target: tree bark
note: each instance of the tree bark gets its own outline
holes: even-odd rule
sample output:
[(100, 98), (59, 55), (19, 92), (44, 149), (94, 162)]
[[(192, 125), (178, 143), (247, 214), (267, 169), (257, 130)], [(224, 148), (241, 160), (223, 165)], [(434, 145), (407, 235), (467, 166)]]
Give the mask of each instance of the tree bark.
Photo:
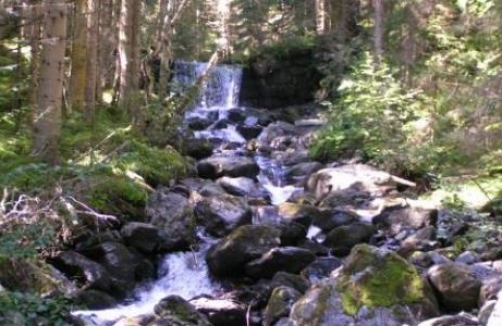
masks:
[(44, 5), (45, 13), (43, 23), (44, 29), (43, 34), (40, 67), (40, 72), (38, 80), (37, 101), (37, 115), (35, 121), (33, 149), (32, 154), (39, 157), (45, 162), (51, 165), (57, 165), (59, 162), (59, 145), (61, 129), (61, 111), (63, 87), (64, 65), (66, 29), (67, 5), (59, 0), (45, 0)]
[(321, 35), (325, 33), (326, 31), (326, 17), (325, 0), (315, 0), (316, 30), (317, 35)]
[(383, 1), (381, 0), (373, 0), (374, 9), (375, 17), (374, 38), (375, 56), (375, 64), (377, 69), (380, 64), (382, 58), (383, 52), (383, 40), (384, 36), (383, 25), (383, 18), (384, 14)]
[(83, 110), (85, 106), (85, 99), (87, 63), (87, 20), (86, 16), (87, 12), (87, 0), (75, 0), (73, 14), (73, 41), (71, 57), (70, 95), (70, 105), (69, 112), (73, 109), (78, 110)]
[(129, 113), (135, 125), (141, 125), (143, 122), (143, 116), (138, 99), (139, 67), (139, 22), (141, 5), (140, 0), (122, 0), (121, 13), (119, 31), (119, 49), (120, 70), (119, 75), (120, 79), (119, 84), (119, 99), (118, 103), (121, 108)]
[(87, 58), (86, 75), (87, 77), (85, 91), (85, 115), (86, 121), (90, 123), (94, 120), (96, 105), (97, 72), (98, 62), (98, 58), (99, 18), (99, 10), (100, 0), (88, 0), (87, 13), (87, 23), (88, 27), (87, 40)]
[(28, 118), (28, 123), (32, 128), (34, 125), (37, 113), (37, 97), (40, 51), (40, 44), (41, 28), (40, 19), (42, 10), (40, 6), (36, 5), (30, 8), (30, 20), (31, 22), (26, 33), (29, 35), (30, 49), (30, 53), (31, 57), (29, 71), (30, 69), (29, 96), (29, 100), (30, 110)]

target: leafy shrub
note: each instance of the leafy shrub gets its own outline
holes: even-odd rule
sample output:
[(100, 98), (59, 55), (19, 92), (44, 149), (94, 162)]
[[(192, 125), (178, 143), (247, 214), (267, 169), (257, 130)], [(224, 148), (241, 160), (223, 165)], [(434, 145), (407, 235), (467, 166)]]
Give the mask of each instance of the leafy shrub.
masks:
[(28, 326), (34, 325), (45, 326), (66, 326), (73, 325), (69, 321), (68, 317), (72, 307), (71, 299), (60, 295), (49, 297), (40, 297), (37, 295), (29, 293), (4, 291), (0, 293), (0, 324), (5, 325)]

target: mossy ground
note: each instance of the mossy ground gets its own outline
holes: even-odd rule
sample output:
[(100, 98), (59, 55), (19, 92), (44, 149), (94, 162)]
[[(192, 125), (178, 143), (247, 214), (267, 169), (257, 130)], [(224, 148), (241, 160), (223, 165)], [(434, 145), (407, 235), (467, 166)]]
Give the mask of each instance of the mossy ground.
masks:
[(338, 283), (338, 289), (342, 296), (344, 311), (350, 315), (355, 315), (362, 306), (372, 307), (376, 307), (380, 306), (387, 307), (397, 304), (417, 303), (423, 301), (425, 295), (423, 282), (415, 268), (395, 253), (387, 252), (380, 257), (375, 248), (363, 244), (355, 247), (348, 258), (343, 270), (341, 278)]

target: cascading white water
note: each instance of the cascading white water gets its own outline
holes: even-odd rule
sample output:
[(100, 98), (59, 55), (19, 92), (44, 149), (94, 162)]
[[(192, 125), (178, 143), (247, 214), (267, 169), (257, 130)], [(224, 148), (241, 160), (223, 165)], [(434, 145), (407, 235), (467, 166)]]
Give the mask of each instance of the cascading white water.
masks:
[(133, 303), (120, 305), (111, 309), (88, 311), (76, 311), (72, 314), (78, 316), (85, 322), (87, 326), (105, 326), (112, 325), (117, 321), (121, 319), (152, 313), (155, 305), (162, 299), (168, 295), (175, 294), (180, 296), (187, 300), (201, 294), (213, 295), (221, 289), (219, 283), (210, 279), (207, 265), (205, 261), (205, 256), (208, 249), (216, 240), (206, 236), (200, 231), (197, 236), (203, 240), (203, 246), (197, 251), (183, 252), (179, 252), (167, 255), (164, 259), (159, 269), (160, 278), (154, 282), (138, 288), (130, 300)]
[[(111, 309), (88, 311), (77, 311), (72, 314), (80, 317), (88, 326), (104, 326), (113, 325), (118, 320), (125, 317), (132, 317), (152, 313), (155, 305), (163, 298), (169, 295), (176, 294), (188, 300), (196, 296), (205, 294), (210, 295), (220, 292), (220, 285), (210, 279), (208, 268), (205, 261), (205, 257), (208, 247), (216, 240), (208, 238), (199, 231), (198, 236), (202, 243), (201, 249), (196, 252), (180, 252), (167, 255), (161, 265), (159, 272), (160, 278), (151, 283), (137, 289), (128, 304), (124, 304)], [(194, 107), (186, 113), (186, 118), (195, 117), (206, 118), (216, 112), (217, 122), (228, 117), (228, 110), (238, 106), (239, 91), (241, 82), (242, 71), (240, 67), (221, 65), (213, 68)], [(257, 161), (262, 170), (258, 179), (270, 194), (273, 204), (279, 204), (287, 200), (297, 188), (282, 184), (282, 169), (270, 159), (263, 157), (256, 157)], [(177, 62), (175, 66), (174, 83), (178, 92), (194, 84), (197, 78), (207, 67), (205, 63), (185, 62)], [(247, 141), (235, 130), (235, 126), (229, 125), (225, 128), (218, 129), (211, 126), (205, 130), (196, 133), (196, 137), (217, 137), (226, 142), (233, 142), (243, 144)], [(256, 124), (258, 119), (251, 117), (247, 117), (246, 124)]]

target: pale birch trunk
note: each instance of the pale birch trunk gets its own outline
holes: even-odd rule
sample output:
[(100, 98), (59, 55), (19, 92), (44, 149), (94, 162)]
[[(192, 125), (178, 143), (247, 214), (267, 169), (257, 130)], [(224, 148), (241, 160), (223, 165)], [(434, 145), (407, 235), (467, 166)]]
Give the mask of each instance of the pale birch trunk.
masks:
[(67, 5), (59, 0), (45, 0), (44, 5), (45, 13), (43, 23), (44, 31), (43, 29), (42, 47), (40, 65), (40, 71), (38, 80), (37, 101), (37, 115), (35, 121), (33, 149), (33, 155), (40, 157), (43, 161), (54, 166), (59, 163), (59, 145), (62, 119), (61, 114), (64, 70), (65, 66), (64, 61), (65, 52)]
[(85, 98), (87, 63), (86, 55), (87, 57), (87, 21), (86, 17), (87, 11), (87, 0), (75, 0), (73, 14), (73, 31), (71, 59), (70, 93), (70, 106), (69, 111), (74, 110), (82, 110), (85, 106)]
[(325, 0), (315, 0), (315, 10), (316, 20), (315, 18), (316, 24), (316, 31), (317, 35), (321, 35), (325, 33), (326, 31), (326, 15)]

